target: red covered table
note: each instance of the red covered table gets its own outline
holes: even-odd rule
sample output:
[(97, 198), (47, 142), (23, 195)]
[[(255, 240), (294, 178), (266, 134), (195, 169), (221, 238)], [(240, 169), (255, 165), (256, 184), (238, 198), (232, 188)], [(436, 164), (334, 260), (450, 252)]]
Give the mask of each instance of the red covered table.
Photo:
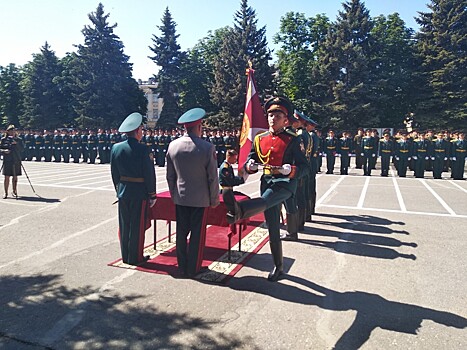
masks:
[[(206, 224), (202, 229), (200, 238), (201, 248), (197, 265), (197, 270), (201, 269), (203, 257), (203, 250), (205, 245), (206, 235), (206, 226), (210, 225), (224, 227), (228, 227), (228, 250), (229, 258), (230, 260), (231, 240), (232, 235), (239, 234), (239, 252), (241, 249), (242, 230), (245, 229), (248, 223), (248, 219), (241, 220), (234, 224), (227, 223), (226, 219), (227, 209), (223, 201), (222, 195), (219, 195), (220, 203), (216, 208), (206, 208), (203, 219)], [(149, 218), (154, 221), (158, 220), (165, 220), (168, 224), (168, 239), (171, 243), (171, 221), (176, 221), (176, 216), (175, 205), (172, 200), (169, 191), (165, 191), (157, 194), (157, 200), (155, 205), (150, 210)], [(154, 249), (156, 249), (157, 235), (157, 223), (154, 222)], [(249, 197), (245, 195), (237, 194), (235, 197), (237, 201), (248, 199)]]

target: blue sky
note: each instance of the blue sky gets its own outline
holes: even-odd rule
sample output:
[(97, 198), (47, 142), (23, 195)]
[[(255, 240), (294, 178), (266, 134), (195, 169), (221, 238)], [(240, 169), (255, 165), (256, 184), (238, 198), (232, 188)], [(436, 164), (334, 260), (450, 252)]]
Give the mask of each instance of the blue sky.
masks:
[[(125, 53), (130, 56), (130, 60), (133, 64), (133, 74), (135, 78), (145, 80), (157, 72), (157, 66), (147, 57), (153, 53), (147, 48), (152, 44), (152, 34), (161, 35), (157, 27), (160, 26), (164, 10), (168, 7), (177, 26), (177, 32), (182, 50), (190, 48), (211, 31), (233, 23), (235, 13), (240, 7), (240, 0), (102, 0), (105, 13), (110, 13), (109, 22), (118, 24), (115, 32), (120, 38), (125, 46)], [(58, 57), (63, 57), (65, 53), (75, 51), (74, 45), (83, 43), (84, 38), (81, 32), (84, 26), (90, 24), (87, 14), (96, 10), (99, 1), (93, 0), (0, 0), (0, 65), (4, 66), (10, 63), (21, 65), (32, 60), (32, 53), (38, 53), (40, 48), (47, 41)], [(281, 16), (290, 11), (304, 13), (308, 18), (324, 12), (333, 22), (342, 6), (342, 0), (248, 0), (249, 5), (256, 11), (259, 27), (266, 26), (267, 37), (270, 48), (274, 48), (272, 37), (278, 32)], [(408, 27), (418, 29), (415, 19), (418, 11), (427, 12), (427, 0), (365, 0), (365, 4), (372, 17), (382, 14), (387, 15), (397, 11)]]

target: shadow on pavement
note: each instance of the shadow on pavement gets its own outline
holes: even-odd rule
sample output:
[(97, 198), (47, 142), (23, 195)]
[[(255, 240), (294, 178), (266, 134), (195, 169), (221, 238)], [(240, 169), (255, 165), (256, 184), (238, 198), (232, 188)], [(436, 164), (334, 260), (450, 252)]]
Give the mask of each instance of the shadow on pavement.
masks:
[(388, 300), (378, 295), (361, 291), (343, 292), (338, 292), (296, 276), (287, 275), (283, 278), (305, 287), (303, 288), (280, 283), (265, 283), (264, 278), (249, 276), (232, 279), (229, 284), (230, 289), (252, 292), (267, 295), (282, 300), (305, 305), (315, 305), (326, 310), (339, 311), (355, 310), (357, 314), (351, 326), (339, 338), (332, 349), (338, 350), (355, 350), (360, 348), (369, 338), (373, 330), (377, 328), (408, 334), (416, 334), (423, 320), (429, 320), (450, 327), (465, 329), (467, 325), (467, 318), (448, 312), (436, 310), (415, 305), (402, 303)]
[(16, 199), (19, 201), (36, 202), (51, 203), (55, 203), (60, 202), (60, 199), (52, 198), (35, 197), (29, 196), (20, 196)]
[[(410, 235), (406, 230), (395, 230), (385, 226), (394, 225), (405, 225), (405, 223), (400, 221), (392, 221), (385, 218), (369, 215), (343, 215), (319, 213), (320, 214), (313, 215), (313, 224), (320, 224), (340, 227), (348, 229), (351, 228), (352, 230), (376, 233), (385, 234), (403, 234)], [(321, 217), (327, 217), (341, 219), (341, 222), (334, 222), (315, 220), (316, 216)], [(350, 228), (349, 224), (353, 225)]]
[[(241, 348), (258, 349), (253, 343), (252, 338), (213, 330), (213, 326), (218, 324), (217, 320), (207, 321), (203, 319), (190, 316), (189, 312), (183, 313), (161, 311), (155, 306), (148, 304), (145, 295), (117, 295), (97, 290), (90, 287), (71, 289), (61, 285), (60, 275), (40, 275), (28, 277), (10, 275), (0, 277), (0, 299), (1, 321), (0, 337), (12, 344), (34, 346), (48, 349), (81, 348), (109, 349), (113, 348), (126, 349), (132, 348), (145, 349), (185, 349), (190, 348), (217, 349), (228, 349)], [(180, 342), (179, 334), (186, 334), (190, 337), (189, 344)], [(144, 307), (140, 306), (142, 301), (145, 301)]]

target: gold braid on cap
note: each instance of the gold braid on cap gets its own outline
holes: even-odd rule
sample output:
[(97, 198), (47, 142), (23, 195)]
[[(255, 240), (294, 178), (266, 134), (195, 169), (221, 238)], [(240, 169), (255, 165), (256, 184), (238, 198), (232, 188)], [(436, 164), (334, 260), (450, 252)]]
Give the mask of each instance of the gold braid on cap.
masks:
[(255, 136), (254, 143), (255, 150), (258, 156), (258, 157), (262, 164), (268, 164), (269, 162), (269, 158), (271, 151), (271, 149), (270, 148), (266, 154), (262, 154), (261, 151), (259, 142), (260, 138), (261, 135), (265, 134), (264, 132), (263, 134)]

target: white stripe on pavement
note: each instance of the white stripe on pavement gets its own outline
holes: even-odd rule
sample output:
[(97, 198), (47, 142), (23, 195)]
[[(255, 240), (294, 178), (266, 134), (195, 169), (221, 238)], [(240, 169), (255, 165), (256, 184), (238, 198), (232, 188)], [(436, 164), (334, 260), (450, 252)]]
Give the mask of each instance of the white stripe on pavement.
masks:
[(369, 184), (370, 179), (371, 178), (367, 176), (361, 193), (360, 196), (357, 206), (357, 208), (363, 208), (363, 204), (365, 199)]
[(447, 204), (426, 182), (426, 179), (419, 179), (419, 180), (432, 194), (439, 202), (451, 215), (455, 216), (456, 214)]
[(450, 183), (454, 185), (463, 191), (467, 193), (467, 189), (465, 189), (461, 186), (457, 184), (452, 180), (449, 180), (449, 184)]
[(337, 187), (344, 179), (346, 175), (342, 175), (324, 194), (324, 195), (320, 197), (316, 203), (316, 205), (320, 205)]
[(407, 211), (402, 195), (393, 170), (391, 166), (391, 170), (392, 180), (396, 194), (398, 201), (400, 207), (402, 212), (407, 212)]

